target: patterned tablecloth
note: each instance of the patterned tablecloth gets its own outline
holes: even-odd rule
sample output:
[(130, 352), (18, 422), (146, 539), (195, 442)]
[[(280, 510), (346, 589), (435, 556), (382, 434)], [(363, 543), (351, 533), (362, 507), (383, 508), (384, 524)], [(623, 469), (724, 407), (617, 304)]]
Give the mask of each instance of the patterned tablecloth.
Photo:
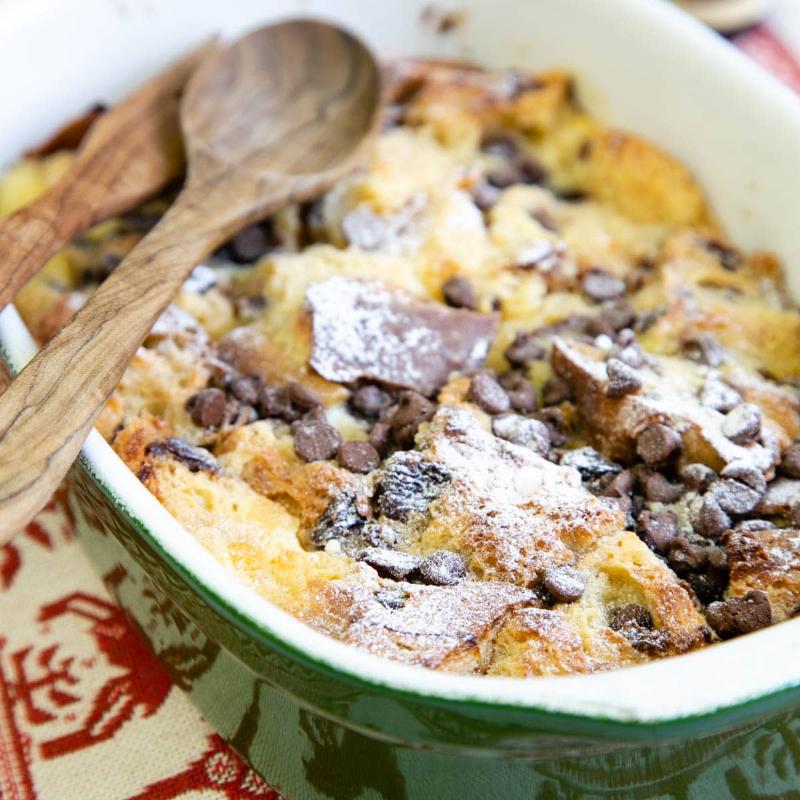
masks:
[[(187, 700), (110, 599), (107, 588), (114, 576), (97, 577), (74, 539), (72, 522), (61, 492), (55, 495), (44, 512), (11, 542), (0, 549), (0, 800), (228, 800), (269, 800), (280, 796), (259, 776), (243, 764)], [(770, 22), (734, 37), (735, 43), (800, 92), (800, 67), (788, 47), (773, 31), (780, 27), (787, 42), (800, 35), (800, 18), (796, 0), (785, 0)]]

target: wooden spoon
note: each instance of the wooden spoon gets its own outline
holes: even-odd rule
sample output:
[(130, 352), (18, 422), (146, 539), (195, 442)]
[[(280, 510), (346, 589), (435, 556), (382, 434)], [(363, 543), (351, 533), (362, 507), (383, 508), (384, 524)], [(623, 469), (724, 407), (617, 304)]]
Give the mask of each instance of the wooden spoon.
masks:
[(376, 127), (380, 104), (379, 67), (363, 44), (346, 32), (319, 22), (295, 21), (257, 30), (205, 61), (190, 81), (182, 102), (181, 117), (189, 163), (186, 187), (152, 232), (136, 246), (64, 329), (44, 347), (0, 398), (0, 544), (28, 521), (46, 502), (74, 460), (93, 423), (143, 339), (195, 265), (238, 230), (271, 213), (289, 201), (306, 200), (326, 189), (353, 168)]
[(79, 234), (95, 224), (132, 208), (157, 192), (182, 173), (185, 163), (179, 123), (179, 96), (189, 77), (205, 56), (209, 55), (214, 45), (208, 42), (157, 75), (103, 115), (93, 124), (72, 165), (65, 175), (43, 195), (0, 221), (0, 311), (50, 258)]

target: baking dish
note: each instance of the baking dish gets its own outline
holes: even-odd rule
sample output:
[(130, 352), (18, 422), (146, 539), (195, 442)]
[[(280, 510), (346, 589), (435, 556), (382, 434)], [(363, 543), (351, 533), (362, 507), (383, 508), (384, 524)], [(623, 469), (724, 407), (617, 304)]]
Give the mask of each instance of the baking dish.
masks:
[[(521, 681), (443, 675), (391, 664), (331, 641), (294, 621), (242, 585), (197, 544), (135, 479), (97, 434), (92, 435), (70, 477), (71, 496), (84, 543), (106, 583), (158, 653), (183, 651), (182, 666), (169, 662), (177, 681), (231, 743), (289, 799), (309, 797), (528, 797), (549, 791), (564, 796), (698, 794), (720, 797), (764, 793), (783, 797), (800, 787), (800, 767), (792, 739), (800, 729), (799, 621), (793, 621), (690, 655), (606, 674)], [(230, 2), (223, 10), (211, 2), (153, 4), (132, 0), (119, 5), (87, 0), (77, 7), (63, 0), (34, 0), (0, 9), (0, 62), (15, 79), (0, 84), (0, 102), (13, 123), (0, 130), (0, 163), (7, 162), (67, 117), (97, 99), (110, 99), (215, 29), (231, 34), (274, 17), (300, 13), (330, 17), (356, 30), (384, 57), (413, 54), (467, 57), (491, 66), (565, 67), (577, 73), (581, 99), (599, 117), (647, 136), (688, 163), (709, 193), (715, 212), (738, 244), (771, 248), (783, 259), (793, 289), (800, 289), (800, 233), (790, 219), (795, 191), (789, 176), (800, 174), (800, 103), (713, 35), (666, 4), (650, 0), (502, 0), (458, 3), (463, 22), (448, 33), (437, 33), (423, 2)], [(0, 315), (0, 345), (7, 360), (19, 370), (34, 347), (13, 308)]]

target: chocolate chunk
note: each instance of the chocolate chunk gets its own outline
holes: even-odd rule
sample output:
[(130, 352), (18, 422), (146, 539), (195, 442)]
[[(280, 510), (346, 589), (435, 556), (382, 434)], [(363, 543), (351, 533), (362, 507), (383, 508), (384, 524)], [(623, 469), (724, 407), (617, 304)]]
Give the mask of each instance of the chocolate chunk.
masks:
[(712, 335), (701, 333), (685, 336), (681, 341), (681, 350), (684, 356), (695, 362), (712, 367), (717, 367), (724, 363), (727, 357), (726, 352)]
[(705, 491), (717, 477), (717, 473), (712, 469), (706, 465), (701, 463), (691, 463), (683, 466), (680, 471), (680, 477), (688, 488), (700, 492)]
[(750, 590), (742, 597), (733, 597), (726, 600), (711, 603), (706, 610), (706, 618), (708, 622), (720, 638), (727, 639), (769, 626), (772, 622), (772, 613), (768, 595), (762, 590)]
[(490, 375), (486, 373), (477, 373), (471, 380), (466, 398), (491, 415), (507, 412), (510, 408), (510, 402), (507, 394), (500, 384)]
[(546, 230), (550, 232), (556, 233), (560, 230), (558, 224), (549, 212), (544, 207), (530, 212), (531, 217), (535, 220)]
[(565, 444), (567, 440), (566, 431), (566, 425), (563, 413), (560, 408), (552, 407), (535, 412), (534, 418), (544, 423), (547, 427), (549, 432), (551, 445), (555, 447), (559, 447)]
[(361, 416), (368, 418), (374, 418), (391, 405), (392, 399), (388, 392), (373, 384), (367, 384), (357, 388), (352, 394), (349, 399), (349, 405), (352, 411)]
[(408, 447), (413, 445), (415, 435), (420, 425), (433, 417), (436, 409), (436, 405), (418, 392), (408, 390), (400, 393), (397, 406), (390, 420), (392, 438), (399, 447)]
[(334, 496), (319, 520), (311, 535), (312, 542), (318, 547), (324, 547), (327, 542), (335, 539), (341, 541), (345, 552), (352, 552), (352, 540), (360, 540), (367, 521), (364, 515), (359, 511), (360, 507), (355, 494), (346, 492)]
[(739, 520), (734, 526), (734, 530), (750, 532), (775, 529), (775, 524), (767, 520), (755, 519), (749, 519), (747, 520)]
[(597, 268), (589, 270), (583, 277), (581, 285), (584, 292), (590, 299), (599, 302), (616, 299), (625, 293), (626, 289), (624, 281), (616, 277), (610, 273), (602, 269)]
[(681, 446), (681, 436), (664, 425), (657, 422), (644, 428), (638, 437), (636, 447), (637, 453), (647, 465), (656, 466), (664, 464), (677, 454)]
[(480, 148), (483, 153), (507, 159), (511, 159), (519, 154), (519, 144), (517, 140), (512, 134), (505, 132), (496, 132), (485, 135), (481, 140)]
[(474, 310), (477, 308), (477, 294), (474, 286), (470, 280), (464, 276), (456, 275), (447, 280), (442, 287), (444, 298), (448, 305), (457, 308), (463, 308)]
[(616, 474), (622, 471), (622, 467), (618, 464), (607, 459), (595, 449), (589, 446), (570, 450), (563, 453), (560, 459), (561, 466), (573, 467), (579, 471), (583, 480), (588, 481), (594, 480), (609, 474)]
[(635, 313), (630, 305), (625, 301), (618, 300), (604, 303), (600, 316), (613, 330), (620, 331), (624, 329), (628, 329), (635, 323), (636, 317)]
[(446, 382), (452, 372), (474, 370), (482, 366), (498, 324), (497, 315), (486, 315), (464, 309), (453, 309), (440, 304), (421, 300), (404, 291), (390, 289), (378, 282), (336, 277), (308, 287), (306, 301), (312, 315), (313, 342), (310, 363), (319, 374), (332, 381), (348, 383), (364, 379), (415, 390), (429, 396)]
[(746, 485), (756, 491), (759, 496), (763, 495), (767, 488), (767, 482), (765, 476), (761, 471), (744, 460), (739, 460), (731, 462), (725, 466), (720, 474), (724, 478), (728, 478)]
[(219, 427), (225, 419), (227, 399), (223, 391), (216, 388), (207, 388), (190, 397), (187, 403), (187, 410), (189, 410), (192, 421), (197, 425), (204, 428)]
[(757, 438), (760, 433), (761, 425), (761, 412), (759, 407), (750, 403), (743, 403), (727, 413), (722, 423), (722, 431), (725, 436), (737, 444), (745, 444)]
[(759, 513), (770, 515), (789, 514), (800, 500), (800, 481), (782, 477), (770, 482), (756, 509)]
[(538, 405), (536, 393), (534, 386), (527, 378), (523, 372), (513, 370), (503, 374), (499, 378), (500, 385), (505, 389), (512, 408), (518, 412), (528, 413), (535, 411)]
[(380, 463), (380, 456), (378, 452), (372, 445), (365, 441), (348, 441), (341, 444), (338, 451), (338, 463), (345, 469), (358, 474), (365, 474), (377, 468)]
[(709, 538), (717, 540), (731, 527), (731, 521), (729, 516), (722, 508), (717, 500), (714, 496), (708, 495), (704, 499), (696, 518), (693, 522), (693, 527), (696, 532)]
[(274, 387), (268, 386), (262, 388), (259, 394), (258, 407), (261, 414), (265, 417), (282, 419), (287, 422), (294, 422), (302, 416), (301, 412), (293, 406), (286, 387)]
[(202, 471), (217, 473), (221, 471), (220, 465), (208, 451), (203, 448), (192, 445), (185, 440), (177, 437), (171, 437), (164, 441), (152, 443), (145, 449), (146, 455), (158, 456), (169, 455), (186, 466), (192, 473)]
[(569, 603), (574, 602), (581, 598), (585, 590), (585, 582), (577, 570), (569, 566), (548, 567), (543, 578), (543, 586), (556, 603)]
[(455, 553), (444, 549), (433, 553), (422, 560), (417, 571), (417, 577), (423, 583), (436, 586), (448, 586), (460, 583), (466, 575), (465, 565), (461, 557)]
[(518, 332), (509, 346), (505, 349), (504, 354), (505, 358), (513, 365), (523, 367), (532, 361), (543, 359), (546, 355), (546, 351), (538, 337), (531, 333)]
[(610, 609), (609, 614), (609, 627), (613, 630), (620, 631), (630, 626), (635, 626), (646, 629), (653, 629), (653, 624), (652, 617), (647, 609), (637, 604), (631, 603), (623, 606)]
[(678, 523), (676, 514), (671, 511), (656, 511), (643, 510), (637, 520), (641, 536), (645, 543), (658, 553), (665, 553), (678, 535)]
[(642, 382), (636, 371), (621, 360), (613, 357), (608, 359), (607, 366), (608, 384), (606, 388), (606, 395), (613, 398), (620, 397), (637, 392), (642, 388)]
[(230, 386), (231, 392), (235, 398), (246, 405), (255, 406), (258, 402), (261, 385), (261, 381), (257, 375), (245, 375), (232, 379)]
[(742, 261), (741, 255), (736, 249), (731, 246), (714, 239), (704, 239), (703, 244), (704, 248), (715, 255), (723, 268), (729, 271), (734, 271), (741, 265)]
[(515, 414), (505, 414), (492, 419), (492, 429), (494, 434), (500, 438), (528, 448), (544, 457), (550, 449), (550, 434), (547, 426), (542, 422)]
[(250, 263), (257, 260), (276, 246), (278, 242), (271, 224), (267, 222), (254, 224), (244, 229), (234, 236), (226, 246), (227, 253), (235, 263)]
[(780, 471), (791, 478), (800, 478), (800, 441), (795, 441), (787, 448), (783, 455), (780, 465)]
[(742, 402), (742, 397), (737, 391), (719, 379), (709, 378), (704, 383), (701, 390), (700, 399), (703, 405), (726, 414)]
[(379, 454), (383, 455), (387, 454), (392, 436), (391, 426), (388, 422), (378, 421), (373, 427), (370, 433), (368, 441), (375, 449)]
[(401, 551), (384, 548), (373, 547), (365, 550), (359, 554), (358, 558), (374, 568), (383, 577), (387, 577), (396, 580), (401, 580), (418, 569), (422, 561), (421, 557)]
[(404, 608), (406, 600), (406, 593), (401, 589), (382, 589), (377, 591), (374, 596), (377, 602), (387, 608), (394, 610), (398, 610)]
[(325, 461), (333, 458), (336, 454), (342, 441), (341, 436), (337, 430), (327, 422), (322, 412), (316, 413), (312, 412), (302, 419), (294, 423), (292, 427), (294, 450), (298, 457), (305, 462)]
[(430, 504), (441, 492), (450, 479), (449, 473), (438, 464), (422, 460), (421, 455), (415, 451), (397, 453), (388, 460), (375, 488), (378, 508), (382, 514), (391, 519), (405, 521), (410, 513), (424, 513)]
[(542, 388), (542, 403), (546, 406), (556, 405), (561, 403), (570, 399), (572, 395), (570, 387), (568, 383), (558, 375), (551, 375), (545, 382)]
[(663, 473), (655, 472), (646, 477), (644, 481), (644, 491), (645, 495), (649, 501), (669, 504), (677, 502), (683, 494), (683, 487), (679, 484), (672, 484)]

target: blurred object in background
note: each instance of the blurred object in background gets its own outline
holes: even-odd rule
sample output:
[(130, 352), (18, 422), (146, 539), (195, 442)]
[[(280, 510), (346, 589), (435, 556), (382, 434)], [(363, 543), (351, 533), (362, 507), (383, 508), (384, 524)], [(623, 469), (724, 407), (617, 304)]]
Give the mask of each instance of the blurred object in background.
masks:
[(773, 3), (769, 0), (677, 0), (679, 5), (722, 33), (729, 34), (747, 29), (761, 21), (766, 15)]

